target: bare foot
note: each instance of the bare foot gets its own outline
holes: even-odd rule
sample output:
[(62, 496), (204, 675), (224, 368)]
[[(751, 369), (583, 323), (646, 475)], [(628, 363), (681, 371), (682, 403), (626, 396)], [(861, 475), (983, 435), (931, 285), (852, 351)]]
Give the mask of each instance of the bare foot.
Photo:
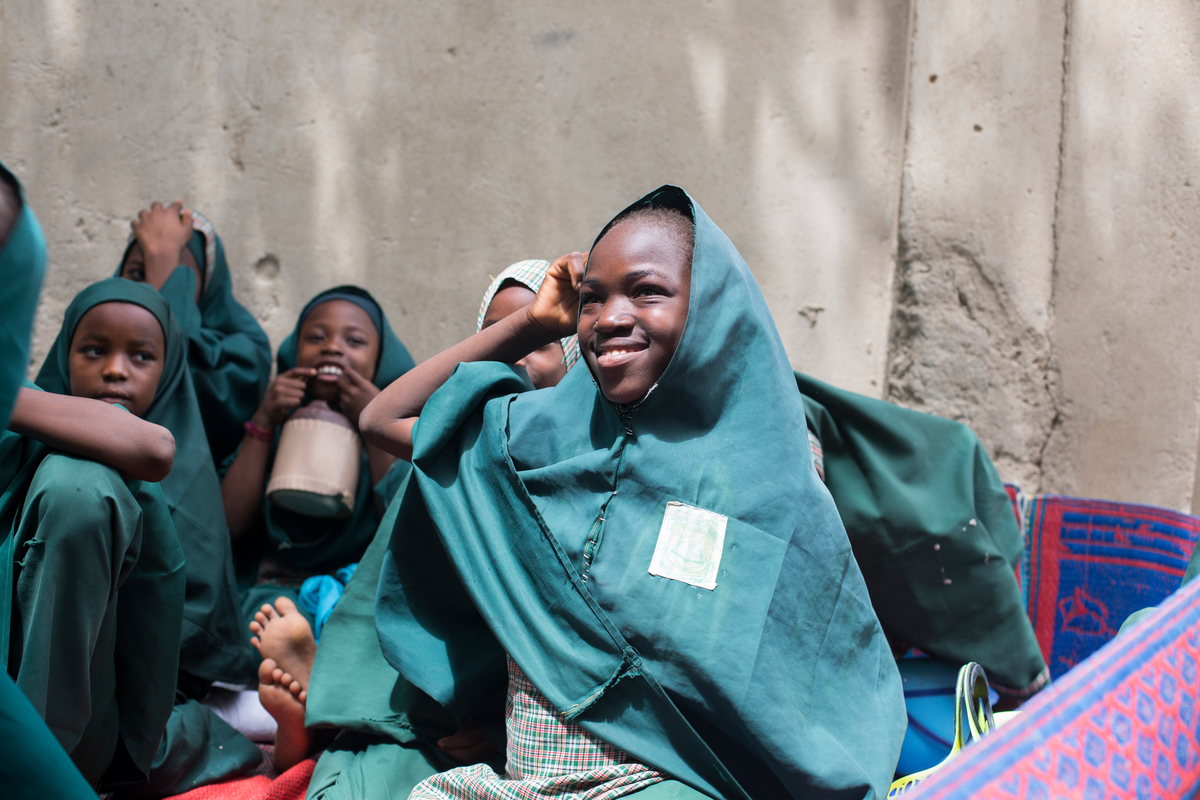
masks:
[(282, 596), (276, 599), (274, 606), (265, 603), (256, 614), (249, 627), (254, 636), (250, 640), (264, 658), (274, 660), (279, 668), (293, 677), (307, 691), (317, 647), (310, 625), (291, 600)]
[(310, 735), (305, 726), (305, 703), (307, 692), (302, 690), (292, 676), (279, 669), (275, 661), (266, 658), (260, 666), (258, 673), (259, 681), (258, 691), (261, 704), (274, 718), (278, 724), (273, 755), (273, 763), (277, 772), (282, 773), (307, 757), (311, 744)]

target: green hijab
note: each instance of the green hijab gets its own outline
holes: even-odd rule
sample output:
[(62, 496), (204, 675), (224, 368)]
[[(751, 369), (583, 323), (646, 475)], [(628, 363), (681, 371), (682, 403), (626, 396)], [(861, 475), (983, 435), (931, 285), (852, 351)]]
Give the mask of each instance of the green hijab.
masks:
[(1027, 697), (1047, 683), (1049, 674), (1024, 605), (1014, 572), (1024, 541), (1002, 481), (976, 435), (965, 425), (845, 391), (795, 373), (810, 425), (822, 442), (827, 483), (842, 518), (885, 631), (898, 640), (956, 664), (975, 661), (984, 667), (991, 682), (1011, 694)]
[[(293, 513), (277, 506), (264, 498), (263, 515), (268, 535), (276, 547), (280, 558), (293, 567), (308, 571), (329, 572), (359, 560), (374, 536), (380, 517), (374, 498), (368, 458), (364, 447), (353, 514), (344, 520), (320, 519)], [(392, 329), (380, 306), (368, 292), (356, 286), (344, 285), (325, 290), (314, 297), (304, 308), (307, 313), (326, 300), (346, 299), (361, 305), (374, 320), (379, 319), (381, 345), (373, 384), (381, 390), (415, 366), (412, 358)], [(299, 333), (305, 315), (301, 314), (293, 331), (280, 346), (277, 356), (277, 369), (280, 374), (295, 367)], [(405, 465), (393, 466), (381, 484), (398, 485), (408, 471)], [(385, 506), (391, 496), (381, 497)]]
[(573, 370), (554, 388), (522, 393), (511, 367), (488, 362), (463, 364), (426, 405), (414, 432), (414, 475), (402, 499), (388, 557), (382, 567), (375, 620), (385, 656), (412, 684), (464, 715), (502, 682), (503, 653), (507, 652), (560, 713), (638, 759), (714, 797), (885, 797), (906, 726), (899, 675), (832, 499), (812, 469), (803, 408), (784, 349), (758, 285), (728, 238), (681, 189), (667, 186), (633, 204), (678, 208), (696, 224), (688, 322), (673, 358), (653, 391), (634, 407), (615, 407), (600, 394), (588, 370)]
[(0, 421), (6, 429), (18, 389), (26, 373), (31, 334), (38, 297), (46, 262), (46, 245), (42, 231), (32, 210), (24, 201), (20, 183), (0, 163), (0, 181), (10, 180), (20, 201), (21, 207), (16, 220), (0, 252)]
[[(188, 267), (178, 267), (161, 290), (187, 339), (187, 360), (200, 413), (215, 463), (219, 463), (237, 448), (243, 435), (242, 424), (253, 415), (266, 391), (270, 376), (270, 346), (268, 338), (252, 314), (235, 299), (223, 244), (211, 222), (197, 212), (193, 212), (194, 231), (188, 246), (203, 276), (203, 286), (199, 302), (195, 300), (197, 274)], [(120, 277), (121, 267), (119, 263), (115, 277)]]
[(83, 315), (94, 306), (108, 302), (128, 302), (149, 310), (163, 327), (166, 347), (163, 372), (154, 399), (143, 418), (167, 428), (175, 438), (176, 454), (173, 468), (161, 484), (187, 561), (187, 586), (180, 669), (204, 680), (240, 683), (252, 675), (257, 664), (240, 611), (233, 569), (230, 540), (220, 489), (185, 358), (186, 339), (165, 297), (147, 284), (112, 277), (81, 290), (65, 311), (63, 325), (35, 381), (45, 390), (63, 394), (70, 394), (69, 353), (71, 338)]

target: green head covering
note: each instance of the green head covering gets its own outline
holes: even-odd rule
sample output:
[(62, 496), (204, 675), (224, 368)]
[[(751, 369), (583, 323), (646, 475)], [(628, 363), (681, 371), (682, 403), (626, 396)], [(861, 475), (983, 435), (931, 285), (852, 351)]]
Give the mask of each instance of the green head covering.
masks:
[[(161, 289), (188, 341), (186, 356), (209, 447), (215, 462), (219, 463), (237, 448), (243, 435), (242, 424), (252, 416), (266, 391), (270, 376), (270, 346), (268, 338), (254, 317), (233, 297), (231, 277), (222, 241), (209, 220), (193, 210), (194, 232), (187, 246), (201, 270), (203, 291), (197, 304), (195, 297), (197, 276), (194, 270), (180, 266)], [(124, 261), (124, 254), (115, 276), (119, 277)]]
[(110, 277), (80, 291), (65, 311), (63, 325), (35, 382), (45, 390), (70, 395), (69, 351), (71, 339), (83, 315), (94, 306), (108, 302), (128, 302), (146, 309), (155, 316), (164, 331), (165, 349), (163, 372), (154, 398), (143, 418), (167, 428), (175, 438), (176, 454), (173, 468), (161, 484), (187, 561), (187, 594), (180, 668), (202, 679), (241, 682), (255, 670), (255, 653), (248, 642), (237, 598), (229, 537), (220, 490), (186, 361), (186, 340), (165, 297), (147, 284)]
[(0, 181), (7, 181), (15, 188), (21, 207), (15, 222), (0, 250), (0, 424), (0, 428), (6, 428), (18, 389), (25, 375), (28, 360), (31, 332), (41, 283), (46, 263), (46, 246), (42, 231), (32, 210), (24, 202), (20, 182), (0, 162)]
[[(344, 520), (314, 518), (288, 511), (263, 498), (263, 514), (268, 534), (277, 547), (280, 558), (290, 565), (308, 571), (331, 571), (357, 561), (370, 543), (380, 518), (374, 499), (368, 458), (364, 447), (353, 514)], [(302, 323), (306, 314), (326, 300), (344, 299), (364, 306), (369, 316), (380, 326), (380, 348), (374, 383), (378, 388), (383, 389), (414, 366), (413, 360), (393, 330), (378, 304), (368, 292), (358, 287), (347, 285), (322, 291), (306, 305), (293, 331), (281, 345), (277, 355), (277, 367), (280, 374), (296, 366), (297, 344)], [(392, 469), (400, 479), (407, 470), (401, 466)]]
[(733, 244), (682, 190), (665, 186), (633, 205), (677, 208), (695, 223), (688, 321), (677, 349), (655, 389), (634, 409), (616, 408), (600, 394), (588, 370), (573, 370), (554, 388), (522, 393), (510, 368), (487, 362), (463, 364), (426, 405), (414, 432), (413, 478), (404, 494), (380, 582), (376, 619), (384, 655), (413, 684), (464, 714), (494, 688), (505, 650), (561, 713), (617, 747), (714, 797), (885, 797), (906, 726), (900, 679), (835, 507), (812, 467), (802, 405), (788, 359), (761, 291)]
[(378, 315), (372, 314), (369, 308), (364, 308), (373, 319), (378, 318), (382, 323), (380, 334), (380, 351), (373, 383), (381, 390), (415, 366), (413, 359), (392, 329), (378, 302), (365, 290), (353, 285), (341, 285), (321, 292), (306, 304), (303, 314), (298, 318), (294, 330), (280, 345), (277, 355), (277, 368), (280, 373), (296, 366), (297, 345), (300, 329), (304, 319), (315, 307), (328, 300), (343, 299), (373, 307)]

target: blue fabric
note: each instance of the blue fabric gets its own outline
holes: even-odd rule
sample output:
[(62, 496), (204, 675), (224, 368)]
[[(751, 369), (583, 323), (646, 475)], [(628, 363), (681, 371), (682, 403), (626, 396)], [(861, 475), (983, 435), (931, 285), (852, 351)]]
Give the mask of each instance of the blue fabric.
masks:
[(314, 576), (305, 580), (301, 587), (299, 595), (301, 605), (314, 617), (314, 639), (319, 643), (322, 630), (340, 599), (346, 586), (359, 565), (355, 563), (339, 569), (333, 576), (327, 575)]

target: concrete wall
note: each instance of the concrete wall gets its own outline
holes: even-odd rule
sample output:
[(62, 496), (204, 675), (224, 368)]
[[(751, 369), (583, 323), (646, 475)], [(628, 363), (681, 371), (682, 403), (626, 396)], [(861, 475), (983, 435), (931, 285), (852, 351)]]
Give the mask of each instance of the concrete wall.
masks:
[(970, 423), (992, 451), (1003, 475), (1027, 487), (1189, 507), (1196, 492), (1200, 407), (1195, 256), (1200, 245), (1199, 9), (1183, 0), (1154, 5), (908, 0), (700, 1), (596, 5), (572, 0), (518, 4), (379, 2), (247, 4), (223, 0), (188, 8), (149, 1), (11, 0), (0, 7), (0, 156), (25, 180), (50, 242), (51, 264), (38, 321), (35, 358), (39, 362), (73, 293), (115, 268), (133, 215), (152, 200), (179, 198), (210, 216), (225, 240), (237, 291), (278, 344), (308, 296), (335, 282), (358, 282), (375, 292), (417, 359), (466, 336), (488, 278), (514, 260), (586, 248), (607, 218), (641, 193), (668, 180), (686, 186), (738, 246), (762, 283), (795, 366), (828, 381)]

